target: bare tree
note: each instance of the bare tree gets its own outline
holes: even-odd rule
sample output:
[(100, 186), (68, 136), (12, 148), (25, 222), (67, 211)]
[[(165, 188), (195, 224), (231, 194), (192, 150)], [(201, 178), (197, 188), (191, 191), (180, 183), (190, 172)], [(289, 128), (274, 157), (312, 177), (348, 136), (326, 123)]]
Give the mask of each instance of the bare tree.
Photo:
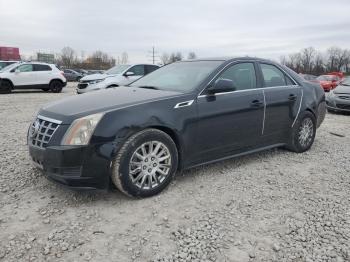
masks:
[(195, 53), (196, 52), (189, 52), (188, 57), (189, 60), (196, 59), (197, 57)]
[(171, 54), (169, 58), (169, 63), (172, 63), (177, 61), (181, 61), (183, 57), (181, 52), (177, 52), (175, 53), (171, 53)]
[(128, 62), (128, 53), (127, 52), (123, 52), (121, 58), (121, 64), (127, 64)]
[(75, 51), (70, 47), (64, 47), (61, 52), (61, 59), (62, 65), (63, 65), (68, 68), (72, 66), (76, 61), (77, 60)]
[(337, 61), (340, 55), (338, 54), (341, 53), (341, 49), (338, 47), (332, 47), (327, 50), (328, 58), (328, 70), (333, 71), (337, 70), (338, 61)]
[(161, 62), (164, 66), (165, 65), (169, 63), (169, 54), (165, 53), (163, 53), (160, 57)]
[(86, 59), (85, 63), (86, 67), (90, 68), (91, 69), (107, 69), (115, 65), (115, 59), (107, 54), (99, 50), (97, 51), (96, 51), (90, 56)]
[(316, 51), (313, 47), (309, 47), (301, 50), (301, 57), (302, 69), (304, 73), (311, 73), (312, 71), (313, 61)]

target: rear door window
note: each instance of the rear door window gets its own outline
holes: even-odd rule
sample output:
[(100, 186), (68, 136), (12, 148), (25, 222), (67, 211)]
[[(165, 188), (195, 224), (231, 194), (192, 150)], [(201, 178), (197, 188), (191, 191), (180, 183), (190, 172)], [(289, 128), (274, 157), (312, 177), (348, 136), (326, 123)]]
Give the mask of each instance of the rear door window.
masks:
[(264, 87), (268, 87), (285, 86), (287, 85), (285, 77), (285, 74), (279, 69), (276, 66), (268, 64), (260, 64), (264, 82)]

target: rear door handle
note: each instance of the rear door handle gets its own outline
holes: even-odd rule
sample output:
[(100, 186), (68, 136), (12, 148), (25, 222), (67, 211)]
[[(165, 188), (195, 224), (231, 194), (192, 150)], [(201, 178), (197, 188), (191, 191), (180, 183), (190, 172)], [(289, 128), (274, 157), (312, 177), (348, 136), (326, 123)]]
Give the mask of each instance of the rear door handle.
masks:
[(259, 107), (263, 105), (263, 104), (264, 103), (259, 100), (253, 100), (251, 103), (251, 107)]
[(288, 98), (290, 101), (295, 101), (297, 98), (297, 96), (293, 94), (290, 94)]

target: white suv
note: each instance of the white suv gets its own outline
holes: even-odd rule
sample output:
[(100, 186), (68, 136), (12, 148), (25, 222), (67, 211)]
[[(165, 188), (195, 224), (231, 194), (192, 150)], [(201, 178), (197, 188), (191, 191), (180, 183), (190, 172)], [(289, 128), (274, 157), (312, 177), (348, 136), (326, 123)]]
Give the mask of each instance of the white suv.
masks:
[(0, 70), (0, 93), (10, 93), (14, 89), (41, 89), (45, 91), (51, 91), (55, 93), (61, 92), (63, 87), (67, 85), (67, 81), (63, 74), (55, 65), (51, 64), (42, 63), (36, 62), (20, 62), (6, 67)]
[(88, 75), (80, 79), (79, 83), (77, 87), (77, 93), (80, 94), (92, 91), (97, 90), (113, 87), (126, 85), (137, 80), (138, 79), (147, 74), (150, 73), (159, 68), (159, 66), (151, 64), (136, 64), (132, 65), (118, 65), (108, 70), (103, 74), (98, 74)]

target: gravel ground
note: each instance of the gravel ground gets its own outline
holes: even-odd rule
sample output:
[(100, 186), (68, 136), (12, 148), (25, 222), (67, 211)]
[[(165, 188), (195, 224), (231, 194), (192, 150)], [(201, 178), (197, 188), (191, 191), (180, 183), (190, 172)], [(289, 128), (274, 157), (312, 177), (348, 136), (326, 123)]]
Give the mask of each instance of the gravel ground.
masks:
[(350, 115), (327, 114), (325, 121), (318, 131), (317, 137), (311, 150), (303, 154), (295, 154), (282, 149), (277, 149), (201, 167), (179, 174), (165, 192), (153, 198), (134, 200), (126, 197), (117, 191), (101, 192), (75, 192), (49, 181), (31, 165), (26, 144), (26, 130), (40, 106), (45, 103), (74, 94), (73, 83), (60, 94), (37, 92), (20, 92), (0, 96), (0, 164), (0, 261), (195, 261), (350, 261), (350, 164)]

